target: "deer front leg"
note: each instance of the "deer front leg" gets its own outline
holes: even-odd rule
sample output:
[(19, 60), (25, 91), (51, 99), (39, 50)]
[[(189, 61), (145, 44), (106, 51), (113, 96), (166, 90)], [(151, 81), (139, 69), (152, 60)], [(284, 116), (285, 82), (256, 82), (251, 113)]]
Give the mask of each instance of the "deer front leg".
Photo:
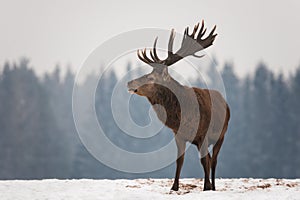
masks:
[(179, 181), (181, 169), (184, 161), (184, 156), (185, 152), (186, 142), (183, 140), (175, 136), (176, 143), (177, 147), (177, 155), (176, 166), (176, 170), (175, 179), (172, 187), (171, 190), (178, 191), (179, 187)]

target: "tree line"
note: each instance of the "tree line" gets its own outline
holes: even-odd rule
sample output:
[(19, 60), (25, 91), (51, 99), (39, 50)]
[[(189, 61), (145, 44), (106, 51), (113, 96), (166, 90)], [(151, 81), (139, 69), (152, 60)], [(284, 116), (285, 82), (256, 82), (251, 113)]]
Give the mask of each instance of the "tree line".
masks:
[[(72, 92), (74, 81), (74, 73), (69, 69), (63, 77), (58, 66), (52, 73), (46, 73), (42, 76), (37, 76), (34, 70), (30, 68), (28, 59), (23, 59), (16, 63), (4, 63), (0, 77), (0, 179), (32, 179), (55, 178), (108, 178), (173, 177), (175, 165), (173, 164), (157, 171), (143, 174), (135, 174), (120, 172), (106, 166), (95, 159), (81, 143), (76, 130), (72, 114)], [(283, 73), (275, 74), (263, 63), (259, 63), (253, 75), (240, 78), (235, 74), (233, 64), (225, 64), (221, 72), (225, 86), (227, 98), (231, 111), (231, 120), (219, 157), (217, 177), (255, 177), (294, 178), (300, 176), (300, 111), (300, 67), (288, 77), (284, 77)], [(110, 106), (112, 91), (118, 79), (116, 72), (112, 70), (102, 78), (103, 84), (97, 88), (95, 96), (96, 102), (95, 106), (99, 122), (110, 140), (118, 146), (129, 151), (146, 152), (167, 144), (172, 138), (172, 132), (164, 127), (159, 134), (148, 139), (135, 139), (123, 133), (114, 121)], [(182, 172), (182, 177), (199, 177), (203, 176), (196, 148), (190, 147), (186, 155), (186, 160)], [(133, 120), (138, 124), (145, 124), (149, 123), (148, 111), (150, 106), (144, 98), (133, 96), (133, 104), (137, 107), (132, 114)], [(88, 87), (96, 81), (98, 77), (91, 75), (78, 87)], [(85, 125), (89, 129), (89, 115)], [(193, 85), (201, 84), (194, 80)], [(124, 95), (128, 95), (124, 89)], [(121, 97), (118, 101), (122, 102)]]

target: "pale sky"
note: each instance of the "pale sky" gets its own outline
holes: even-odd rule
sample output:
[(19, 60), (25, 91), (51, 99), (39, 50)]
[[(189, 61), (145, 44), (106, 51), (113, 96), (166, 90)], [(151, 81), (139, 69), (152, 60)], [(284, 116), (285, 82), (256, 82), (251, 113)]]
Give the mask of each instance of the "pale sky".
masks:
[(0, 0), (0, 65), (2, 66), (5, 60), (12, 61), (17, 60), (23, 56), (30, 57), (31, 65), (40, 73), (52, 70), (58, 62), (63, 66), (71, 64), (75, 70), (81, 65), (88, 56), (90, 52), (103, 42), (123, 32), (148, 27), (168, 29), (175, 28), (177, 32), (182, 32), (186, 26), (192, 26), (203, 18), (210, 29), (216, 23), (218, 36), (213, 46), (208, 51), (215, 56), (221, 65), (226, 61), (234, 63), (236, 72), (241, 76), (248, 72), (252, 72), (259, 61), (263, 61), (276, 72), (282, 71), (286, 72), (295, 70), (300, 64), (300, 55), (299, 51), (300, 43), (299, 37), (300, 33), (300, 0), (273, 1), (269, 0), (265, 1), (261, 0), (244, 1), (238, 0), (214, 1), (189, 0), (175, 1), (142, 0), (114, 1), (88, 0), (84, 1), (74, 0), (67, 1), (61, 0), (28, 0), (24, 1), (16, 0)]

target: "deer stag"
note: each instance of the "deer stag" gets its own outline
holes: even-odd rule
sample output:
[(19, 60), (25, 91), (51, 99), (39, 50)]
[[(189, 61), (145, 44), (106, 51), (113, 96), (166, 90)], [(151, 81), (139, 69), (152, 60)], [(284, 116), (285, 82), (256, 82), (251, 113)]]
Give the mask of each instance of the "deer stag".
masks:
[[(128, 92), (136, 94), (146, 97), (152, 105), (159, 119), (168, 127), (173, 130), (177, 147), (176, 173), (174, 182), (171, 190), (179, 190), (179, 182), (180, 172), (183, 164), (186, 145), (187, 141), (197, 146), (201, 157), (201, 163), (203, 167), (205, 175), (204, 190), (215, 190), (215, 173), (217, 162), (217, 157), (223, 142), (225, 133), (227, 129), (230, 116), (230, 111), (226, 102), (220, 93), (214, 90), (183, 86), (169, 75), (167, 68), (182, 59), (190, 55), (197, 57), (203, 57), (194, 54), (212, 45), (217, 34), (214, 33), (216, 25), (211, 31), (207, 37), (203, 38), (206, 31), (204, 28), (204, 20), (199, 30), (199, 23), (194, 27), (193, 32), (189, 34), (188, 26), (185, 30), (182, 41), (181, 46), (177, 52), (173, 53), (173, 46), (175, 34), (173, 28), (171, 32), (168, 45), (168, 54), (166, 59), (162, 60), (158, 57), (156, 49), (157, 38), (155, 39), (153, 49), (149, 51), (152, 58), (148, 57), (146, 49), (137, 51), (138, 58), (153, 68), (152, 72), (134, 80), (128, 82)], [(214, 145), (211, 157), (208, 148), (210, 145)], [(212, 183), (210, 181), (210, 169), (211, 173)], [(192, 99), (196, 97), (196, 104)]]

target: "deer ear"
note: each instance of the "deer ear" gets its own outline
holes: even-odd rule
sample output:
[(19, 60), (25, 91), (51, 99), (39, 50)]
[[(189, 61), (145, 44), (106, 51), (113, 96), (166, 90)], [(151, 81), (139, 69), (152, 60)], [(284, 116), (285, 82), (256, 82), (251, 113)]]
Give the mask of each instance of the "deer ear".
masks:
[(162, 72), (162, 76), (164, 81), (168, 81), (170, 78), (169, 74), (168, 73), (168, 69), (166, 68), (164, 68)]

